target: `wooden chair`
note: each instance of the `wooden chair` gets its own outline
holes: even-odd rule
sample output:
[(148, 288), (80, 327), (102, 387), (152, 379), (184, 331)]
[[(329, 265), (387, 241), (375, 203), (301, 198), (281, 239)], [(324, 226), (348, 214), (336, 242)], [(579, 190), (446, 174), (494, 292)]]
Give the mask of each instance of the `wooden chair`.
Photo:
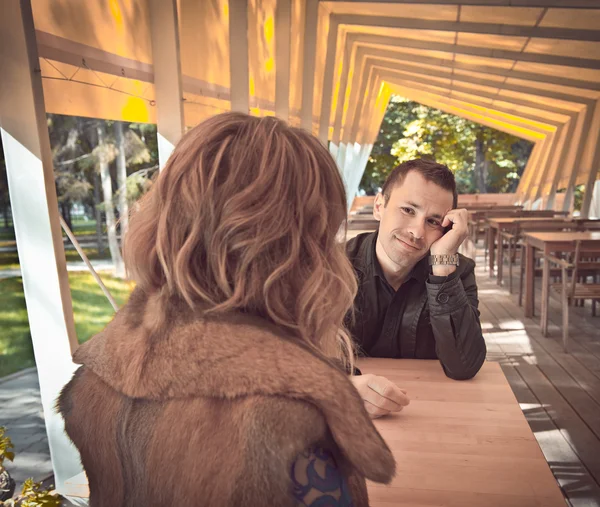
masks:
[(530, 218), (534, 220), (538, 218), (565, 217), (569, 212), (550, 210), (531, 210), (515, 209), (511, 211), (493, 210), (475, 214), (473, 218), (475, 234), (474, 241), (477, 244), (478, 235), (482, 230), (485, 243), (484, 244), (484, 262), (487, 262), (488, 250), (488, 242), (489, 224), (486, 219), (493, 218)]
[[(528, 232), (559, 231), (576, 229), (577, 225), (575, 222), (571, 223), (559, 221), (555, 222), (551, 221), (540, 222), (532, 218), (531, 222), (527, 221), (520, 222), (514, 234), (504, 232), (501, 234), (502, 240), (506, 242), (507, 246), (503, 251), (508, 255), (509, 267), (509, 292), (512, 293), (512, 283), (513, 269), (516, 262), (517, 253), (519, 256), (520, 266), (519, 271), (519, 295), (518, 304), (522, 307), (522, 302), (524, 283), (524, 279), (525, 261), (524, 256), (525, 246), (522, 239), (523, 233)], [(535, 273), (537, 275), (541, 274), (541, 267), (536, 267)], [(560, 275), (559, 269), (555, 269), (553, 273), (556, 277)], [(539, 261), (542, 257), (538, 254), (536, 261)], [(504, 263), (504, 259), (498, 261)]]
[[(548, 294), (552, 291), (560, 295), (562, 306), (562, 331), (563, 347), (566, 353), (569, 333), (569, 306), (575, 301), (593, 300), (593, 310), (595, 314), (595, 302), (600, 300), (600, 283), (597, 283), (597, 275), (600, 271), (600, 246), (583, 248), (581, 241), (576, 241), (575, 246), (575, 252), (571, 260), (567, 258), (562, 259), (553, 255), (544, 255), (544, 261), (560, 268), (561, 272), (561, 283), (550, 283)], [(542, 324), (542, 336), (548, 336), (548, 311), (545, 311), (546, 318)], [(590, 276), (594, 279), (594, 283), (584, 283)], [(548, 305), (549, 301), (543, 301), (542, 304)]]
[[(519, 233), (513, 234), (504, 231), (501, 235), (501, 241), (506, 242), (508, 247), (506, 250), (505, 250), (508, 258), (509, 268), (509, 280), (508, 284), (509, 288), (509, 293), (512, 294), (513, 292), (513, 266), (514, 266), (519, 245)], [(504, 262), (504, 259), (499, 259), (499, 262)]]

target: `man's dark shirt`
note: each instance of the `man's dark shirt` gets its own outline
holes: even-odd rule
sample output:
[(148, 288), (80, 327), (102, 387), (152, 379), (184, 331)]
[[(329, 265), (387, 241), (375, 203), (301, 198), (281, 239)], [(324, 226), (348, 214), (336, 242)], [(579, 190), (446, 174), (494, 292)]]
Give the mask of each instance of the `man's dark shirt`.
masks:
[(455, 379), (468, 379), (476, 374), (485, 360), (486, 349), (479, 320), (478, 303), (473, 261), (461, 255), (457, 270), (448, 277), (431, 276), (426, 256), (415, 266), (406, 280), (396, 292), (387, 281), (376, 257), (375, 250), (377, 232), (357, 236), (347, 243), (347, 251), (356, 273), (359, 286), (355, 302), (355, 322), (347, 321), (348, 326), (362, 354), (375, 357), (439, 359), (447, 375)]

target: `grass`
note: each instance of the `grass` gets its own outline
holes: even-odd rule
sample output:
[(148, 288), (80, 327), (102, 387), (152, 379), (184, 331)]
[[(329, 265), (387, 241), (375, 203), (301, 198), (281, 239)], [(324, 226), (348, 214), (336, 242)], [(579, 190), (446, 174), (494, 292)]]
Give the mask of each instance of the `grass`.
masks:
[[(96, 220), (90, 220), (86, 221), (80, 220), (74, 220), (72, 223), (74, 236), (92, 235), (96, 235)], [(15, 246), (15, 236), (13, 227), (6, 228), (2, 227), (0, 230), (0, 247)], [(63, 237), (67, 236), (62, 230)], [(106, 229), (104, 225), (102, 229)]]
[[(17, 252), (0, 252), (0, 270), (5, 269), (19, 269), (19, 260)], [(90, 260), (110, 259), (110, 253), (106, 247), (102, 255), (99, 254), (96, 248), (82, 248)], [(73, 249), (66, 249), (65, 254), (67, 262), (81, 262), (82, 260), (77, 251)]]
[[(22, 280), (19, 276), (0, 280), (0, 377), (7, 375), (28, 367), (35, 365), (25, 303)], [(69, 276), (77, 337), (81, 344), (103, 329), (113, 316), (114, 312), (111, 306), (90, 274), (86, 272), (71, 272)], [(133, 282), (126, 281), (107, 275), (102, 275), (102, 279), (120, 306), (126, 302), (133, 288)]]
[[(96, 238), (96, 220), (85, 221), (77, 221), (73, 223), (73, 231), (80, 241), (85, 236), (95, 242)], [(19, 258), (16, 250), (8, 252), (0, 252), (0, 270), (19, 269)], [(5, 247), (16, 247), (16, 243), (14, 237), (14, 230), (10, 229), (0, 229), (0, 248)], [(82, 248), (90, 260), (110, 259), (110, 254), (107, 246), (105, 246), (104, 252), (101, 256), (95, 248)], [(79, 255), (69, 242), (67, 242), (65, 252), (67, 262), (78, 262), (82, 260)], [(63, 230), (63, 237), (65, 235)]]

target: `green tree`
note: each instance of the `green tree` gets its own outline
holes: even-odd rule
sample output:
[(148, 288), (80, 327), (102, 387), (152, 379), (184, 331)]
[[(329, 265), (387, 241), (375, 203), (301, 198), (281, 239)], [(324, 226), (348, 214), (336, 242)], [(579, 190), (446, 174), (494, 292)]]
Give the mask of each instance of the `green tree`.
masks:
[[(148, 188), (146, 182), (157, 166), (156, 126), (136, 124), (133, 129), (128, 123), (55, 115), (48, 115), (48, 123), (55, 170), (55, 178), (60, 209), (64, 219), (71, 226), (70, 211), (74, 203), (80, 203), (96, 214), (98, 250), (103, 250), (104, 232), (102, 226), (102, 212), (105, 216), (109, 248), (119, 275), (123, 272), (117, 233), (120, 226), (121, 237), (126, 231), (129, 204)], [(120, 225), (116, 217), (121, 219)]]
[(392, 154), (392, 147), (396, 141), (402, 138), (407, 125), (416, 118), (413, 103), (399, 96), (392, 96), (385, 115), (382, 121), (379, 134), (371, 153), (359, 187), (363, 189), (369, 194), (376, 194), (389, 173), (398, 163), (396, 156)]
[(390, 171), (400, 162), (421, 157), (429, 157), (448, 166), (455, 175), (459, 193), (488, 192), (505, 192), (514, 191), (532, 148), (531, 143), (510, 135), (457, 116), (398, 97), (393, 97), (384, 118), (380, 132), (361, 182), (361, 188), (368, 193), (375, 193), (382, 185)]

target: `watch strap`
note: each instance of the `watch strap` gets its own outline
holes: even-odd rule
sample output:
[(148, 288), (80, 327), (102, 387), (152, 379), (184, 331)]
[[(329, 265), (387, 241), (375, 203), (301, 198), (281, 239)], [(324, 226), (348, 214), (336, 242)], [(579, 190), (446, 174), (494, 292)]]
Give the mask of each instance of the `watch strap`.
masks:
[(450, 265), (459, 266), (459, 254), (444, 254), (442, 255), (429, 255), (428, 261), (430, 266), (437, 265)]

